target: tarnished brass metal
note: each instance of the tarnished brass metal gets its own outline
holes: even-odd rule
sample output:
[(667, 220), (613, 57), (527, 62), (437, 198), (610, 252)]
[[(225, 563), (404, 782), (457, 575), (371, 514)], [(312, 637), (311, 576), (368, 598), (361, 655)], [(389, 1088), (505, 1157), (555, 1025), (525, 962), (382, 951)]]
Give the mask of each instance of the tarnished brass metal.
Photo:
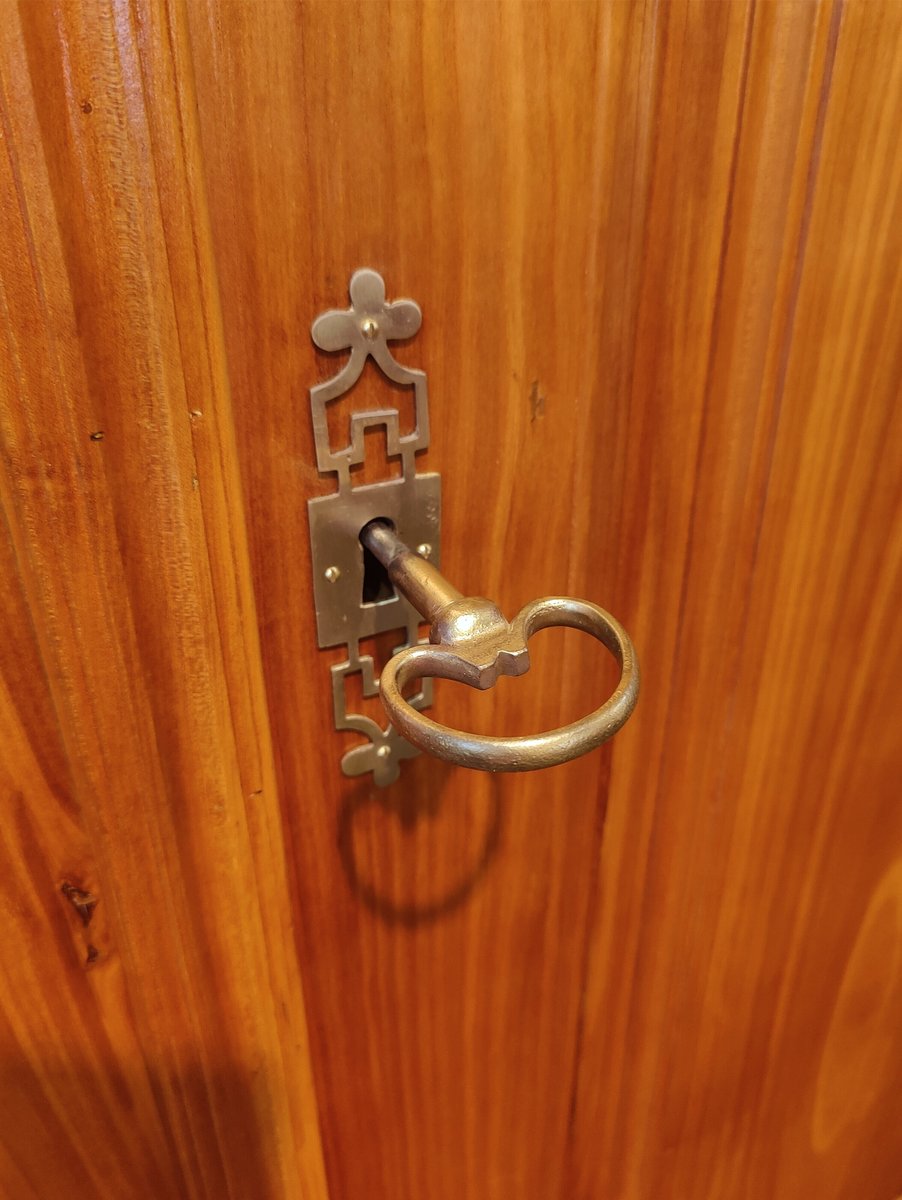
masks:
[[(347, 749), (340, 762), (344, 774), (354, 777), (371, 773), (376, 786), (385, 787), (397, 780), (401, 762), (419, 753), (390, 723), (385, 726), (360, 712), (349, 710), (346, 682), (356, 674), (364, 697), (373, 697), (378, 689), (374, 660), (361, 649), (365, 638), (395, 630), (402, 646), (418, 642), (418, 614), (400, 593), (371, 600), (363, 599), (364, 557), (357, 536), (361, 527), (378, 514), (390, 519), (404, 537), (427, 548), (434, 563), (441, 560), (441, 480), (436, 472), (417, 472), (417, 455), (429, 445), (429, 412), (427, 378), (423, 371), (397, 362), (389, 344), (415, 335), (423, 318), (414, 300), (387, 301), (382, 276), (368, 268), (355, 271), (349, 284), (351, 308), (324, 312), (314, 320), (311, 332), (316, 345), (329, 352), (347, 350), (350, 355), (335, 375), (310, 388), (310, 404), (317, 463), (322, 477), (335, 476), (338, 490), (308, 500), (312, 571), (318, 642), (321, 648), (346, 646), (346, 658), (330, 666), (335, 729), (356, 733), (367, 739)], [(392, 385), (412, 391), (414, 429), (402, 433), (401, 418), (392, 393), (375, 407), (351, 412), (345, 444), (333, 444), (327, 416), (328, 406), (352, 390), (371, 361)], [(401, 476), (355, 487), (353, 468), (364, 464), (366, 431), (384, 429), (388, 458), (400, 460)], [(431, 703), (431, 680), (425, 680), (422, 689), (410, 702), (419, 708)]]
[[(374, 520), (361, 531), (360, 539), (386, 569), (394, 586), (431, 625), (429, 645), (412, 646), (391, 657), (380, 678), (380, 697), (393, 725), (406, 740), (435, 756), (462, 766), (491, 771), (525, 771), (553, 766), (589, 752), (616, 733), (632, 713), (639, 691), (639, 670), (633, 645), (620, 623), (603, 609), (585, 600), (557, 596), (531, 601), (509, 624), (493, 601), (482, 598), (465, 598), (431, 564), (404, 544), (388, 523)], [(405, 685), (415, 679), (433, 677), (453, 679), (481, 689), (493, 687), (500, 675), (520, 676), (530, 668), (528, 640), (538, 630), (553, 626), (571, 626), (595, 637), (612, 653), (622, 670), (617, 688), (601, 707), (569, 725), (536, 735), (502, 738), (473, 734), (443, 726), (413, 708), (402, 695)]]
[[(620, 624), (600, 608), (584, 600), (552, 597), (530, 603), (509, 623), (491, 600), (465, 597), (439, 574), (441, 483), (438, 474), (417, 472), (417, 456), (429, 444), (429, 406), (426, 373), (396, 361), (389, 344), (415, 335), (423, 317), (413, 299), (387, 300), (384, 282), (378, 272), (365, 268), (354, 272), (349, 284), (350, 308), (321, 313), (312, 324), (312, 339), (321, 350), (350, 352), (337, 374), (309, 389), (317, 467), (322, 475), (336, 477), (337, 491), (308, 500), (312, 572), (318, 643), (323, 648), (346, 646), (346, 659), (330, 665), (335, 728), (363, 735), (366, 740), (344, 751), (341, 768), (348, 777), (371, 773), (376, 786), (385, 787), (397, 780), (401, 762), (423, 750), (458, 764), (493, 771), (529, 770), (554, 765), (589, 751), (618, 730), (635, 706), (639, 676), (632, 644)], [(529, 669), (528, 638), (549, 625), (567, 625), (593, 635), (609, 649), (621, 666), (621, 682), (600, 709), (567, 727), (528, 737), (493, 738), (447, 729), (422, 714), (432, 701), (432, 676), (443, 676), (486, 689), (502, 674), (519, 675)], [(413, 391), (414, 428), (403, 433), (399, 411), (392, 402), (350, 412), (345, 444), (333, 445), (326, 409), (353, 388), (371, 360), (391, 384)], [(364, 463), (366, 431), (384, 428), (388, 459), (400, 459), (401, 476), (356, 486), (352, 469)], [(365, 699), (379, 692), (391, 722), (384, 727), (369, 715), (349, 710), (345, 683), (356, 674)], [(373, 656), (364, 652), (364, 638), (397, 630), (401, 644), (378, 681)], [(373, 588), (361, 542), (386, 569), (393, 588)], [(419, 614), (431, 623), (430, 644), (419, 642)], [(416, 678), (422, 681), (417, 693), (404, 699), (401, 688)]]

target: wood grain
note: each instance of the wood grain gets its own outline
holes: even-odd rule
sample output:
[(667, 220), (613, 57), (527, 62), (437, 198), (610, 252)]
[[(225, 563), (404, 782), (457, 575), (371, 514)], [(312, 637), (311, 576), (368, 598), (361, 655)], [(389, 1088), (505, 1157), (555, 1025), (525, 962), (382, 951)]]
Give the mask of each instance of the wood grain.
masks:
[[(429, 1200), (700, 1200), (751, 1197), (886, 1200), (902, 1179), (896, 1099), (902, 1082), (902, 651), (900, 157), (902, 9), (891, 0), (798, 4), (455, 2), (92, 3), (25, 3), (0, 25), (3, 159), (0, 598), (9, 635), (0, 656), (3, 970), (11, 984), (0, 997), (0, 1185), (13, 1200), (79, 1195)], [(600, 753), (545, 774), (494, 779), (417, 759), (388, 793), (342, 778), (328, 695), (329, 654), (316, 649), (304, 502), (332, 488), (315, 470), (306, 389), (335, 370), (308, 340), (312, 316), (344, 301), (350, 271), (367, 264), (425, 309), (423, 332), (398, 354), (429, 371), (434, 440), (422, 463), (444, 473), (443, 567), (461, 589), (494, 596), (508, 612), (550, 591), (589, 596), (619, 615), (638, 643), (644, 692), (630, 724)], [(549, 726), (579, 715), (610, 679), (605, 662), (570, 633), (540, 638), (535, 671), (484, 696), (442, 686), (434, 712), (447, 722), (505, 734)], [(373, 374), (330, 419), (386, 394)], [(361, 479), (391, 473), (376, 437)]]
[[(3, 1019), (5, 1195), (214, 1196), (261, 1196), (322, 1196), (324, 1187), (299, 975), (285, 903), (284, 863), (210, 244), (197, 153), (183, 29), (161, 11), (35, 4), (6, 12), (2, 31), (3, 317), (2, 496), (11, 543), (4, 716), (6, 840)], [(60, 888), (68, 882), (98, 899), (88, 928)]]
[[(637, 721), (645, 754), (626, 741), (613, 762), (598, 917), (590, 949), (570, 1195), (644, 1194), (878, 1196), (894, 1192), (902, 1165), (894, 1129), (901, 1064), (898, 1037), (902, 982), (890, 943), (873, 940), (867, 918), (881, 894), (888, 904), (900, 852), (900, 535), (900, 175), (894, 134), (902, 108), (899, 9), (854, 5), (816, 10), (764, 6), (748, 28), (743, 91), (732, 152), (731, 189), (695, 401), (681, 399), (683, 431), (656, 419), (635, 436), (650, 461), (649, 483), (661, 506), (654, 524), (679, 554), (636, 553), (640, 525), (627, 506), (620, 540), (622, 568), (635, 578), (636, 634), (645, 655), (646, 701)], [(885, 1051), (880, 1071), (865, 1069), (852, 1090), (847, 1075), (876, 1042)], [(661, 355), (646, 355), (645, 395), (661, 387)], [(849, 1106), (828, 1139), (819, 1113), (825, 1104)], [(850, 1025), (839, 1071), (834, 1043), (844, 1008)], [(652, 599), (661, 587), (676, 600), (665, 608), (671, 629)], [(848, 1018), (849, 988), (869, 998)], [(682, 463), (692, 463), (692, 493), (684, 491)]]

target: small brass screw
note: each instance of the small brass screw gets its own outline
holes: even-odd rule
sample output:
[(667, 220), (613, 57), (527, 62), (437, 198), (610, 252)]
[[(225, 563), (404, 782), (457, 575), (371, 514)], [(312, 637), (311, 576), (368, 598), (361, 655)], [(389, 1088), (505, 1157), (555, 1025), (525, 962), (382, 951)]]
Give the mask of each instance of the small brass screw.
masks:
[(420, 543), (416, 549), (416, 553), (422, 558), (427, 559), (431, 556), (432, 550), (431, 544), (427, 543)]
[(367, 340), (372, 341), (378, 336), (379, 330), (378, 322), (372, 318), (366, 318), (361, 325), (361, 331)]
[(333, 565), (328, 567), (324, 572), (324, 576), (327, 581), (334, 584), (340, 577), (341, 573), (339, 568)]

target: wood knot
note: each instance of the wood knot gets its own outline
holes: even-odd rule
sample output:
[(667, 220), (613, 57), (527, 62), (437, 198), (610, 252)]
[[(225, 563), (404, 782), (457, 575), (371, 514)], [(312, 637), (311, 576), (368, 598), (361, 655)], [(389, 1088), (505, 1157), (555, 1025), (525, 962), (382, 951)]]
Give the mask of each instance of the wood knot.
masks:
[(99, 901), (93, 894), (68, 881), (64, 881), (61, 886), (60, 891), (72, 905), (78, 914), (84, 926), (88, 926), (93, 916), (93, 912)]

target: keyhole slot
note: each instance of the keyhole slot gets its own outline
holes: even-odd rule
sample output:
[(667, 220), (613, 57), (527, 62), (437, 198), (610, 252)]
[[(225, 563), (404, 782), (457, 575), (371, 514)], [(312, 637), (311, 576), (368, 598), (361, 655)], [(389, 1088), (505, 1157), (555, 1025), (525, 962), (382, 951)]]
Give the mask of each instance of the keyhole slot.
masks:
[[(365, 605), (385, 603), (395, 598), (396, 594), (387, 570), (367, 547), (363, 544), (363, 578), (361, 603)], [(394, 523), (386, 517), (379, 517), (366, 524), (371, 524), (377, 521), (394, 529)]]

